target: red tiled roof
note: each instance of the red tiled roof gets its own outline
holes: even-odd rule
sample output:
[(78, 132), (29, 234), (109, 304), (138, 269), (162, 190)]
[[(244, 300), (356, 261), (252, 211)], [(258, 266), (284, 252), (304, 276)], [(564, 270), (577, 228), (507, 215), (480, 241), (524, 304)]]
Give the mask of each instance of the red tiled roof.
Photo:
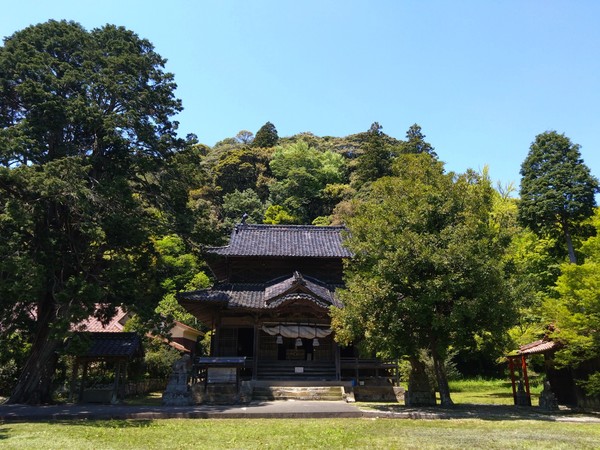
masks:
[(105, 324), (100, 320), (94, 316), (89, 317), (78, 324), (72, 326), (72, 331), (104, 332), (123, 332), (124, 324), (127, 318), (127, 313), (121, 307), (117, 307), (115, 316), (111, 318), (109, 322)]
[(557, 342), (545, 339), (541, 339), (531, 343), (520, 346), (517, 352), (520, 355), (526, 355), (541, 354), (557, 349), (559, 345)]

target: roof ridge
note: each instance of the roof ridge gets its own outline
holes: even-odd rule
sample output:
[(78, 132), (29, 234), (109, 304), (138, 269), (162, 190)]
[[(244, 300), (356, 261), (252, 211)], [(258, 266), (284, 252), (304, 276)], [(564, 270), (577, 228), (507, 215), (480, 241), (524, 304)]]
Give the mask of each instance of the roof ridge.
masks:
[(235, 226), (237, 228), (246, 228), (244, 229), (254, 228), (279, 229), (300, 229), (305, 228), (317, 231), (330, 231), (342, 229), (346, 229), (346, 227), (342, 225), (320, 226), (318, 225), (300, 224), (243, 224), (240, 223)]

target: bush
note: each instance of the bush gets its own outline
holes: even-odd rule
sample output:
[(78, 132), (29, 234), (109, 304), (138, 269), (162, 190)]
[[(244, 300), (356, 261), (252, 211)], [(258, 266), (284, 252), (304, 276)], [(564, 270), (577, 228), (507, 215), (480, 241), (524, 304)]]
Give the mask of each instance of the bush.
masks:
[(13, 358), (0, 365), (0, 396), (8, 396), (11, 392), (17, 381), (19, 374), (19, 370), (17, 365)]

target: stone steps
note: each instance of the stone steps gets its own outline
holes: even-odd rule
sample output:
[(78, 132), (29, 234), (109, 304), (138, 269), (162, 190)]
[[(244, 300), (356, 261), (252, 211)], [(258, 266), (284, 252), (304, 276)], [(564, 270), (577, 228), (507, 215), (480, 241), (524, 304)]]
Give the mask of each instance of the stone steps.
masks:
[(342, 386), (254, 386), (252, 398), (255, 401), (284, 400), (293, 400), (338, 401), (344, 399), (344, 390)]

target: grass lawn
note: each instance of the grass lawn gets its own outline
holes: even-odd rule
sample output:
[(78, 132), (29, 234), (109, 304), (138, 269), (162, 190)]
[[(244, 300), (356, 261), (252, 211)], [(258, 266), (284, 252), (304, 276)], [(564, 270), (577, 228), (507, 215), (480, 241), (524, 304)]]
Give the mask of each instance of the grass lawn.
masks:
[(600, 448), (600, 426), (596, 424), (520, 421), (448, 420), (340, 419), (308, 419), (300, 420), (278, 419), (220, 419), (214, 420), (170, 419), (166, 420), (91, 421), (0, 424), (0, 447), (7, 449), (158, 449), (204, 448), (208, 449), (231, 448), (324, 448), (331, 449), (364, 448), (386, 449), (393, 448), (475, 448), (498, 449), (517, 448), (572, 449)]
[[(481, 404), (510, 405), (514, 405), (511, 382), (509, 380), (495, 379), (490, 380), (477, 378), (479, 379), (472, 379), (449, 381), (451, 396), (455, 404)], [(530, 389), (532, 400), (532, 405), (538, 405), (539, 399), (539, 395), (543, 388), (541, 378), (532, 378), (530, 381)]]

